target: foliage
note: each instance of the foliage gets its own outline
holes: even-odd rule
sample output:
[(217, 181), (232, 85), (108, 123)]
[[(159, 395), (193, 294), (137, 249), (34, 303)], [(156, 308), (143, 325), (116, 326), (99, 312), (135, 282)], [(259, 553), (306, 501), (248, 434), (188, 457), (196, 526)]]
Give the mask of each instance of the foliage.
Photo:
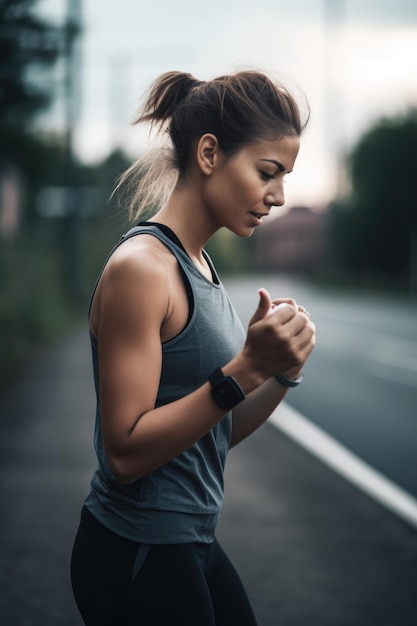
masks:
[(346, 199), (334, 201), (329, 216), (333, 228), (334, 244), (340, 264), (357, 275), (383, 276), (387, 282), (406, 283), (411, 263), (411, 237), (417, 230), (417, 186), (415, 182), (415, 173), (417, 146), (417, 110), (412, 109), (407, 114), (391, 119), (383, 119), (367, 132), (353, 149), (348, 162), (351, 186), (351, 192)]
[[(53, 26), (37, 16), (34, 9), (37, 0), (0, 0), (0, 187), (10, 171), (17, 173), (21, 200), (19, 228), (17, 232), (0, 232), (0, 386), (4, 387), (15, 373), (39, 348), (65, 331), (79, 319), (80, 312), (85, 317), (88, 296), (97, 273), (110, 247), (117, 239), (123, 227), (119, 216), (113, 217), (114, 201), (108, 202), (115, 179), (128, 164), (122, 154), (115, 153), (97, 167), (88, 167), (76, 161), (70, 153), (68, 136), (43, 136), (32, 131), (35, 115), (48, 105), (51, 96), (56, 90), (51, 88), (52, 75), (50, 70), (59, 57), (69, 53), (70, 41), (78, 32), (75, 24), (68, 22), (64, 30)], [(52, 198), (72, 198), (64, 208), (71, 208), (68, 215), (60, 215)], [(39, 214), (40, 191), (57, 188), (58, 195), (42, 195), (42, 208), (52, 205), (52, 212)]]
[(63, 170), (65, 157), (65, 148), (63, 140), (54, 146), (30, 132), (33, 116), (48, 105), (54, 92), (50, 87), (51, 80), (46, 72), (50, 70), (60, 55), (62, 30), (39, 18), (35, 12), (36, 0), (0, 0), (0, 176), (10, 165), (18, 170), (24, 184), (26, 201), (26, 213), (30, 216), (33, 212), (33, 201), (39, 188), (43, 185), (50, 175), (49, 169)]
[(78, 314), (64, 290), (60, 274), (60, 252), (47, 240), (40, 241), (28, 236), (13, 242), (0, 240), (0, 391), (10, 383), (23, 365), (34, 355), (39, 348), (72, 327), (78, 318)]
[(0, 118), (2, 126), (22, 124), (26, 127), (31, 120), (31, 116), (46, 106), (50, 99), (52, 90), (41, 71), (51, 67), (58, 57), (60, 50), (60, 30), (56, 27), (37, 17), (34, 12), (35, 0), (0, 0)]
[(30, 358), (44, 345), (55, 339), (82, 321), (85, 326), (89, 293), (108, 252), (120, 235), (127, 227), (126, 214), (117, 211), (116, 200), (108, 200), (114, 185), (114, 180), (128, 164), (126, 158), (120, 153), (115, 153), (103, 162), (91, 167), (75, 164), (74, 179), (77, 185), (83, 185), (97, 190), (94, 206), (89, 207), (75, 220), (75, 236), (71, 243), (77, 242), (77, 248), (70, 253), (77, 255), (77, 266), (80, 272), (81, 297), (75, 301), (67, 283), (66, 277), (69, 231), (69, 222), (64, 218), (47, 218), (39, 216), (35, 209), (36, 190), (48, 185), (59, 186), (65, 183), (65, 151), (60, 140), (43, 143), (27, 134), (25, 156), (29, 168), (32, 163), (35, 173), (27, 174), (32, 183), (28, 186), (32, 212), (27, 212), (18, 236), (12, 239), (0, 239), (0, 391), (5, 388)]

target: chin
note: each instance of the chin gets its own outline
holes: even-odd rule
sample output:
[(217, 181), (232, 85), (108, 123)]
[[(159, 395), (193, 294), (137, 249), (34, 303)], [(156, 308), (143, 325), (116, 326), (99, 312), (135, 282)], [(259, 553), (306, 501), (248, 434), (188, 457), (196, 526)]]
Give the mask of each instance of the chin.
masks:
[(244, 238), (250, 238), (253, 234), (255, 230), (255, 228), (250, 228), (252, 229), (244, 229), (246, 230), (241, 232), (243, 233), (237, 233), (239, 237)]
[(239, 228), (229, 228), (230, 231), (237, 236), (241, 238), (248, 238), (252, 236), (254, 232), (255, 228), (253, 227), (243, 227)]

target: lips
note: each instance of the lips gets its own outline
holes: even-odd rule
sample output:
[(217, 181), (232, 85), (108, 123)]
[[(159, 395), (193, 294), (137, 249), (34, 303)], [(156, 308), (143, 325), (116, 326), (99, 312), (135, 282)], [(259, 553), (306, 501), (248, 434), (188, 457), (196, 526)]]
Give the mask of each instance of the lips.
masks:
[(258, 219), (260, 219), (260, 220), (264, 217), (268, 216), (268, 213), (264, 213), (250, 212), (250, 213)]

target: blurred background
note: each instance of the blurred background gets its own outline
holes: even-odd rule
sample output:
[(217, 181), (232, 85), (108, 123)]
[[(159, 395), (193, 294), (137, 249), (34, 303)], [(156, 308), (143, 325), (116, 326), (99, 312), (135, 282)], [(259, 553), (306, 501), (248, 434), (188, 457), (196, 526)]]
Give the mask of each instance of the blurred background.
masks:
[[(417, 496), (414, 445), (417, 441), (416, 398), (417, 374), (417, 181), (417, 4), (410, 0), (384, 0), (359, 3), (353, 0), (299, 0), (290, 4), (276, 0), (213, 2), (206, 6), (183, 0), (174, 3), (127, 0), (104, 4), (98, 0), (0, 0), (0, 386), (5, 391), (41, 348), (85, 324), (88, 297), (107, 252), (128, 225), (126, 210), (118, 196), (110, 196), (119, 175), (147, 148), (148, 130), (133, 127), (130, 122), (145, 92), (156, 75), (172, 69), (189, 71), (201, 80), (243, 68), (259, 67), (283, 80), (304, 105), (307, 97), (312, 115), (294, 171), (287, 179), (287, 202), (247, 241), (223, 230), (207, 245), (235, 298), (244, 321), (250, 318), (260, 280), (268, 283), (273, 294), (298, 296), (311, 310), (320, 332), (312, 377), (315, 387), (322, 386), (331, 371), (336, 377), (332, 393), (319, 399), (307, 389), (290, 401), (309, 418)], [(379, 446), (373, 434), (375, 416), (389, 424)], [(360, 390), (352, 395), (350, 386), (360, 371)], [(385, 381), (383, 395), (374, 386)], [(396, 440), (396, 454), (386, 447)], [(409, 462), (404, 464), (404, 450), (409, 450)]]
[[(306, 95), (312, 115), (293, 174), (287, 177), (286, 203), (247, 241), (222, 230), (207, 245), (245, 324), (251, 318), (260, 285), (268, 288), (274, 297), (292, 296), (307, 307), (317, 325), (317, 346), (307, 366), (303, 384), (286, 398), (292, 413), (277, 426), (416, 528), (417, 510), (417, 3), (413, 0), (260, 0), (254, 1), (136, 0), (0, 0), (0, 468), (0, 495), (8, 505), (0, 536), (0, 605), (10, 613), (4, 624), (78, 624), (66, 570), (78, 513), (95, 464), (92, 447), (94, 401), (86, 321), (89, 294), (109, 249), (129, 226), (123, 201), (110, 195), (120, 174), (147, 148), (147, 131), (129, 125), (144, 93), (156, 76), (167, 70), (184, 70), (203, 80), (244, 68), (261, 68), (281, 79), (302, 102)], [(246, 465), (230, 465), (233, 479), (230, 532), (224, 530), (256, 593), (267, 624), (276, 624), (274, 599), (279, 585), (288, 585), (279, 610), (288, 611), (286, 624), (348, 625), (414, 624), (416, 591), (409, 593), (410, 571), (417, 554), (415, 537), (383, 520), (360, 499), (350, 510), (352, 493), (344, 491), (335, 509), (331, 504), (341, 488), (320, 479), (302, 457), (291, 467), (298, 454), (281, 439), (255, 440), (255, 449), (244, 448), (245, 463), (252, 454), (254, 472), (243, 481), (247, 488), (264, 459), (270, 472), (282, 454), (286, 461), (273, 474), (261, 503), (259, 483), (247, 492), (254, 497), (244, 515), (234, 509), (233, 496), (250, 497), (240, 488)], [(251, 522), (258, 496), (259, 522), (287, 537), (287, 572), (294, 567), (294, 579), (277, 579), (276, 552), (282, 542), (274, 536), (265, 547), (264, 566), (270, 554), (271, 574), (266, 583), (254, 565), (253, 552), (242, 552), (235, 523)], [(334, 567), (313, 552), (328, 537), (334, 537)], [(336, 512), (348, 516), (347, 524), (330, 525)], [(311, 477), (313, 486), (292, 485), (303, 476)], [(263, 510), (277, 501), (271, 524)], [(37, 567), (47, 561), (47, 575), (38, 578)], [(310, 447), (324, 432), (326, 446)], [(55, 589), (55, 604), (49, 602), (51, 584)], [(305, 515), (301, 502), (313, 505)], [(272, 456), (262, 456), (270, 444)]]
[(127, 226), (125, 210), (108, 199), (118, 176), (146, 147), (147, 131), (129, 125), (144, 91), (159, 73), (173, 69), (189, 71), (201, 80), (246, 67), (259, 67), (274, 74), (303, 98), (304, 91), (313, 111), (294, 173), (287, 179), (287, 205), (247, 243), (222, 232), (209, 244), (222, 272), (282, 273), (338, 288), (347, 287), (394, 292), (406, 297), (417, 293), (417, 186), (415, 182), (417, 131), (417, 5), (411, 0), (370, 0), (363, 4), (352, 0), (299, 0), (288, 4), (279, 0), (212, 2), (206, 6), (187, 0), (159, 3), (130, 0), (104, 4), (98, 0), (0, 0), (0, 373), (3, 386), (37, 346), (65, 331), (85, 308), (86, 300), (106, 251)]

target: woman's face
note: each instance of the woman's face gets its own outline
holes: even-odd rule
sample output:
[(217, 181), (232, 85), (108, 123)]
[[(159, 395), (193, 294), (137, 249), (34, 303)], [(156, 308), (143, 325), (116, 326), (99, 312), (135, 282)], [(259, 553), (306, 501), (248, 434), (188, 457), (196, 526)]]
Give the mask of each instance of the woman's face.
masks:
[(284, 177), (293, 169), (301, 141), (295, 136), (288, 136), (277, 140), (261, 140), (243, 147), (236, 155), (228, 158), (221, 152), (216, 167), (205, 184), (204, 200), (206, 208), (216, 228), (225, 227), (241, 237), (249, 237), (256, 227), (262, 225), (262, 218), (268, 216), (273, 206), (282, 206), (285, 200), (284, 193)]

